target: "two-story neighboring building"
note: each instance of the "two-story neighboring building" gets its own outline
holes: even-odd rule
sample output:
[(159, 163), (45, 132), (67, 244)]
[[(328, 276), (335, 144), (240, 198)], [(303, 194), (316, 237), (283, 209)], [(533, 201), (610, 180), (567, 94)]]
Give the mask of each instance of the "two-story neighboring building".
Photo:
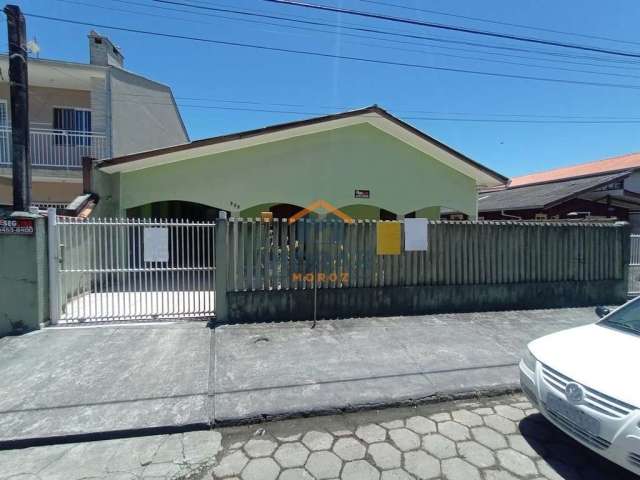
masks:
[[(35, 206), (64, 206), (82, 192), (81, 161), (85, 155), (99, 160), (188, 142), (188, 136), (170, 88), (164, 85), (123, 69), (123, 53), (107, 38), (93, 31), (88, 35), (90, 64), (30, 58), (28, 64), (30, 139), (30, 152), (32, 167), (32, 199)], [(0, 206), (10, 206), (12, 202), (11, 138), (8, 57), (3, 54), (0, 58)]]

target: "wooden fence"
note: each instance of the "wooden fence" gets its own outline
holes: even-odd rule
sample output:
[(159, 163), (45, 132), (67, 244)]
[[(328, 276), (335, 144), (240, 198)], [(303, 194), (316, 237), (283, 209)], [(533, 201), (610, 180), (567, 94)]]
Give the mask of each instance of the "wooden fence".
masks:
[(317, 289), (445, 285), (477, 285), (609, 280), (619, 280), (625, 278), (628, 255), (628, 231), (619, 225), (498, 221), (460, 222), (430, 221), (428, 228), (428, 250), (380, 256), (376, 253), (376, 221), (357, 221), (353, 223), (331, 220), (302, 219), (290, 225), (286, 219), (277, 219), (267, 222), (256, 219), (230, 219), (228, 235), (228, 287), (232, 292), (312, 289), (317, 282)]

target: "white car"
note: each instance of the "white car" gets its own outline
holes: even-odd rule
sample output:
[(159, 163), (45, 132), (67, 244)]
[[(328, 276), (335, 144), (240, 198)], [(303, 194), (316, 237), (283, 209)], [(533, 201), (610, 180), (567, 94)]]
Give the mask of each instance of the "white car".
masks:
[(640, 475), (640, 296), (612, 312), (600, 306), (596, 311), (603, 318), (597, 323), (570, 329), (542, 337), (531, 342), (520, 363), (520, 382), (524, 392), (539, 410), (550, 422), (582, 444), (615, 463), (635, 473)]

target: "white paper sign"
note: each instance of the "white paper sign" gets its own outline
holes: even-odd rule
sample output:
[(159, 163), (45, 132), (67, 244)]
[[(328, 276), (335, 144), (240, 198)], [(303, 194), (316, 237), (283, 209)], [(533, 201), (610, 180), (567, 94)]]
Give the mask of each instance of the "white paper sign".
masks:
[(428, 220), (421, 218), (409, 218), (404, 219), (405, 239), (405, 251), (426, 251), (428, 247)]
[(166, 262), (169, 260), (168, 237), (168, 229), (159, 227), (157, 228), (144, 228), (143, 238), (144, 244), (144, 262)]

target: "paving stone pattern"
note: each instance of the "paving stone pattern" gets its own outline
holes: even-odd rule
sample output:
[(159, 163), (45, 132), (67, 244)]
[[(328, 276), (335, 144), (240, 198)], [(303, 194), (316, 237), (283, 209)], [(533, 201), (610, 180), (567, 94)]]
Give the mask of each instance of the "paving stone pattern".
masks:
[[(264, 480), (314, 479), (321, 480), (397, 480), (414, 479), (481, 480), (632, 479), (633, 475), (603, 459), (572, 440), (547, 422), (521, 394), (505, 397), (394, 409), (266, 423), (262, 425), (221, 429), (224, 446), (218, 456), (218, 464), (210, 472), (214, 479), (245, 480), (256, 478)], [(249, 452), (257, 438), (270, 443), (277, 468), (260, 468), (260, 476), (255, 477)], [(236, 468), (233, 472), (227, 466), (227, 459), (233, 459), (242, 453), (245, 463), (235, 462)]]
[(125, 480), (213, 479), (230, 480), (398, 480), (414, 479), (479, 480), (633, 479), (633, 475), (605, 460), (578, 444), (548, 423), (520, 394), (504, 397), (371, 411), (333, 416), (299, 419), (189, 433), (32, 448), (20, 450), (0, 451), (0, 480), (69, 480), (92, 479)]

